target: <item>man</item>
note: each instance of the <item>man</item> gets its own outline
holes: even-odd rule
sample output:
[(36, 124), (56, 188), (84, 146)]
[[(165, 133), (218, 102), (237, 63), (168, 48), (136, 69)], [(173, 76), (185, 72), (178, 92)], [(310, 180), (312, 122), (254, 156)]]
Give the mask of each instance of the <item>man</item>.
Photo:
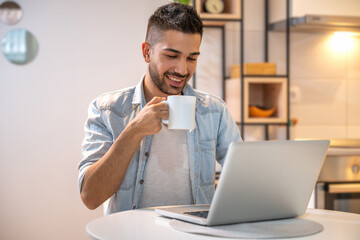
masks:
[[(147, 66), (146, 74), (137, 86), (102, 95), (90, 103), (88, 120), (85, 124), (85, 137), (82, 148), (82, 159), (79, 165), (79, 185), (83, 202), (90, 209), (95, 209), (110, 197), (107, 214), (130, 209), (164, 205), (191, 204), (201, 204), (210, 203), (214, 194), (215, 162), (223, 163), (230, 142), (241, 140), (238, 128), (232, 119), (223, 101), (216, 97), (192, 89), (187, 83), (195, 71), (202, 35), (202, 23), (196, 12), (192, 7), (176, 3), (170, 3), (159, 8), (149, 19), (146, 38), (142, 46), (142, 53)], [(170, 130), (161, 123), (161, 119), (168, 119), (168, 106), (162, 102), (168, 95), (196, 95), (196, 128), (190, 131), (182, 130)]]

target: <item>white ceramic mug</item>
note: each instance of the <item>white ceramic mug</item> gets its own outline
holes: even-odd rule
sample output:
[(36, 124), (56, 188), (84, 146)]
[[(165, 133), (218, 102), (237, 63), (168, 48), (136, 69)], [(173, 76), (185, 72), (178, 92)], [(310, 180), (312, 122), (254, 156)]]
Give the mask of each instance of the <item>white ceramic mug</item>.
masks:
[(196, 97), (194, 96), (172, 95), (173, 96), (168, 96), (166, 101), (162, 101), (169, 106), (169, 119), (167, 120), (162, 119), (163, 124), (167, 124), (169, 129), (181, 129), (190, 130), (195, 128), (195, 111)]

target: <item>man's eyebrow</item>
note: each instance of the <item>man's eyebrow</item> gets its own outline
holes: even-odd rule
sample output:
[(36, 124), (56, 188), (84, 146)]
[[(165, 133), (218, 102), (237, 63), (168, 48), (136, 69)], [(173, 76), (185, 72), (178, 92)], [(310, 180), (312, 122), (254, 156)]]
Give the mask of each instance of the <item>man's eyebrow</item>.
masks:
[[(162, 50), (173, 52), (178, 54), (182, 54), (183, 53), (175, 49), (169, 48), (165, 48)], [(194, 52), (189, 54), (193, 56), (194, 55), (200, 55), (200, 52)]]

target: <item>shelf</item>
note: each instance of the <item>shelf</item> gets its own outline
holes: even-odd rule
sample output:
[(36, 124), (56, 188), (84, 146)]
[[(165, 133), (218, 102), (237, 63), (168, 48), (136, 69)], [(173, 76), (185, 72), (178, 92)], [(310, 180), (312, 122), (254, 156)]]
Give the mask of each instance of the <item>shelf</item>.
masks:
[(228, 21), (225, 20), (221, 21), (218, 20), (214, 21), (208, 21), (204, 20), (206, 21), (203, 20), (203, 25), (207, 27), (223, 27)]
[(224, 10), (222, 13), (216, 14), (209, 13), (205, 11), (204, 6), (205, 0), (195, 0), (195, 7), (201, 18), (205, 22), (204, 25), (209, 24), (208, 20), (212, 21), (213, 20), (218, 20), (220, 21), (225, 20), (223, 21), (230, 20), (240, 20), (241, 18), (241, 4), (240, 0), (223, 0), (224, 4)]
[[(243, 123), (243, 125), (254, 126), (258, 126), (269, 125), (278, 126), (276, 125), (281, 126), (288, 125), (288, 122), (271, 123), (267, 122), (259, 122), (257, 123)], [(240, 122), (236, 122), (237, 125), (241, 125), (241, 123)]]
[[(275, 78), (273, 77), (278, 78), (288, 78), (288, 76), (286, 75), (243, 75), (243, 77), (252, 78)], [(231, 79), (231, 77), (230, 76), (226, 76), (226, 79)]]
[[(281, 77), (243, 77), (244, 95), (244, 102), (243, 106), (244, 120), (244, 124), (287, 124), (287, 78)], [(226, 101), (230, 112), (233, 118), (237, 122), (241, 122), (241, 98), (240, 100), (241, 92), (240, 79), (227, 79), (225, 83), (226, 97), (225, 101)], [(260, 117), (250, 117), (249, 112), (249, 105), (256, 105), (268, 108), (276, 107), (274, 115), (266, 118)]]
[(285, 75), (244, 75), (244, 77), (249, 78), (286, 78), (289, 76)]
[[(282, 123), (287, 121), (287, 78), (264, 78), (244, 78), (244, 122), (247, 123)], [(256, 105), (264, 107), (269, 109), (275, 107), (276, 109), (274, 115), (271, 117), (264, 118), (260, 117), (250, 117), (249, 110), (249, 105)]]
[[(235, 122), (239, 125), (241, 136), (245, 140), (244, 125), (265, 126), (265, 139), (269, 141), (268, 125), (286, 126), (286, 138), (289, 139), (289, 105), (288, 94), (289, 76), (288, 72), (289, 56), (289, 35), (286, 31), (287, 36), (286, 49), (287, 53), (286, 57), (287, 69), (286, 74), (276, 75), (276, 66), (275, 71), (271, 71), (272, 63), (268, 61), (268, 33), (270, 29), (266, 28), (264, 41), (265, 45), (265, 53), (263, 62), (251, 63), (253, 65), (245, 65), (244, 56), (244, 33), (243, 20), (244, 2), (240, 0), (223, 0), (224, 4), (224, 11), (219, 14), (213, 14), (206, 12), (204, 6), (205, 0), (193, 0), (193, 3), (202, 20), (205, 27), (223, 27), (222, 41), (223, 53), (222, 60), (223, 78), (223, 93), (224, 99)], [(225, 55), (226, 49), (225, 42), (224, 25), (231, 21), (240, 22), (240, 56), (239, 63), (234, 65), (243, 66), (247, 71), (235, 69), (236, 74), (232, 74), (232, 69), (230, 69), (230, 78), (225, 77)], [(270, 117), (254, 117), (254, 115), (262, 115), (256, 110), (249, 107), (256, 106), (267, 109), (276, 108)], [(265, 13), (266, 25), (268, 26), (269, 22), (267, 17), (269, 2), (265, 0)], [(289, 5), (287, 0), (287, 15), (288, 17)], [(252, 74), (265, 74), (263, 75), (248, 75)], [(251, 108), (251, 117), (249, 114)]]
[[(289, 55), (290, 33), (286, 31), (286, 74), (277, 74), (275, 64), (275, 71), (273, 71), (273, 63), (268, 61), (269, 50), (268, 27), (265, 28), (265, 51), (264, 58), (262, 62), (247, 63), (244, 58), (244, 24), (243, 20), (244, 2), (240, 0), (224, 0), (225, 10), (220, 14), (211, 14), (206, 12), (204, 8), (205, 0), (194, 0), (193, 2), (205, 26), (212, 27), (224, 26), (228, 21), (238, 21), (240, 24), (240, 56), (239, 63), (234, 65), (230, 70), (230, 78), (225, 77), (225, 56), (223, 56), (223, 96), (233, 120), (239, 125), (241, 136), (245, 141), (245, 125), (261, 126), (265, 126), (265, 140), (269, 140), (269, 125), (286, 126), (286, 139), (290, 139), (289, 123), (289, 101), (288, 97), (289, 83)], [(269, 19), (268, 17), (270, 2), (269, 0), (264, 0), (265, 10), (265, 24), (269, 27)], [(286, 0), (286, 18), (289, 19), (290, 0)], [(258, 109), (254, 109), (250, 106), (257, 106), (262, 109), (272, 109), (268, 115)], [(225, 42), (225, 35), (223, 35), (223, 52), (226, 52), (224, 43)], [(268, 117), (254, 117), (257, 116), (267, 116), (272, 115)], [(238, 70), (235, 65), (239, 65)]]

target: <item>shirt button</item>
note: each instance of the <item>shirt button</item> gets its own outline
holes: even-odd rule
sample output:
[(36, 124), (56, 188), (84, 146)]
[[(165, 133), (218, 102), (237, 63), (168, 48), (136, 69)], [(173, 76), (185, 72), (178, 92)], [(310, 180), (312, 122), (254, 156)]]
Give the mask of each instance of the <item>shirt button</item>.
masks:
[(136, 209), (136, 206), (133, 206), (133, 209)]
[(143, 184), (144, 182), (144, 180), (140, 180), (140, 184)]
[(146, 151), (145, 156), (149, 156), (149, 153), (147, 152)]

